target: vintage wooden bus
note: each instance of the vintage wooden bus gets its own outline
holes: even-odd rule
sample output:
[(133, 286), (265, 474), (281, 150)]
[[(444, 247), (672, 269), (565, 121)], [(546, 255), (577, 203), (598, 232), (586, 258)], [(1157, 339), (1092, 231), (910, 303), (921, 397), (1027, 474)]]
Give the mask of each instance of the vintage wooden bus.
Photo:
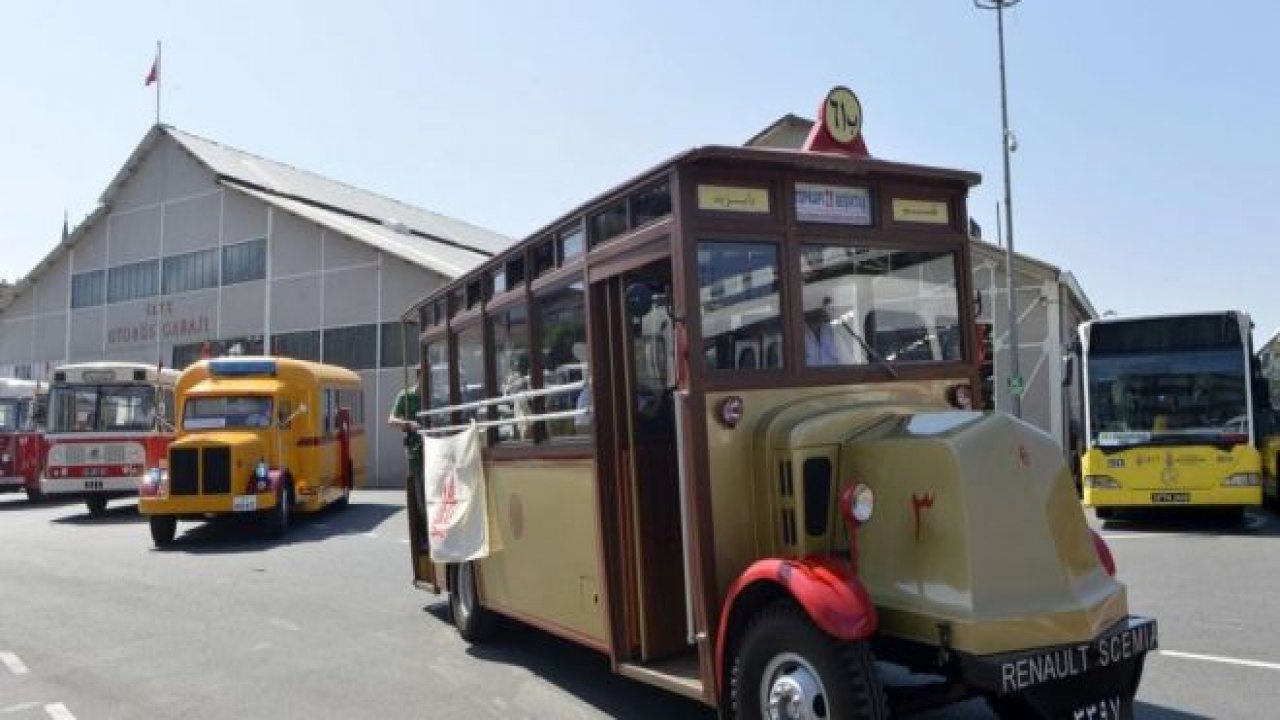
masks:
[(25, 491), (29, 499), (35, 500), (40, 498), (39, 482), (47, 450), (44, 438), (44, 428), (48, 386), (39, 382), (13, 378), (0, 378), (0, 492)]
[(235, 515), (255, 517), (264, 529), (275, 535), (284, 535), (294, 512), (316, 512), (332, 504), (346, 506), (353, 488), (362, 485), (366, 472), (363, 387), (359, 374), (334, 366), (280, 357), (226, 357), (197, 361), (183, 372), (177, 384), (178, 437), (170, 448), (166, 464), (154, 466), (142, 490), (138, 511), (148, 516), (153, 542), (162, 547), (174, 541), (178, 520), (199, 520)]
[(53, 371), (50, 385), (47, 442), (49, 451), (40, 484), (41, 495), (82, 497), (92, 515), (104, 512), (110, 499), (136, 495), (147, 471), (164, 458), (173, 436), (174, 385), (179, 372), (141, 363), (113, 362), (91, 362), (60, 366)]
[[(884, 161), (867, 155), (851, 118), (861, 117), (851, 93), (839, 88), (822, 104), (822, 119), (803, 152), (706, 146), (685, 152), (578, 207), (416, 305), (405, 317), (421, 326), (422, 366), (450, 371), (427, 373), (422, 423), (429, 438), (480, 429), (489, 554), (467, 562), (437, 563), (433, 558), (456, 496), (411, 485), (408, 495), (413, 570), (420, 588), (449, 591), (454, 621), (465, 638), (482, 641), (499, 615), (519, 620), (605, 653), (618, 673), (706, 702), (731, 717), (863, 718), (983, 696), (1009, 717), (1080, 715), (1130, 708), (1146, 653), (1157, 642), (1155, 621), (1130, 615), (1106, 545), (1088, 528), (1060, 449), (1047, 435), (1015, 418), (947, 406), (958, 386), (978, 387), (965, 201), (974, 173)], [(873, 659), (895, 663), (936, 679), (887, 692)]]

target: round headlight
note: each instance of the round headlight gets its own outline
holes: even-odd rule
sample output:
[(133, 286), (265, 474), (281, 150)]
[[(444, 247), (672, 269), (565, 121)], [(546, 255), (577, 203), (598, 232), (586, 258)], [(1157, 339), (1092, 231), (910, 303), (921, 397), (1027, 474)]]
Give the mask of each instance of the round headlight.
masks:
[(266, 480), (268, 473), (268, 468), (266, 462), (260, 460), (255, 467), (255, 477), (260, 480)]
[(741, 421), (744, 411), (744, 402), (742, 398), (738, 396), (730, 396), (721, 401), (718, 408), (718, 420), (726, 427), (732, 429)]

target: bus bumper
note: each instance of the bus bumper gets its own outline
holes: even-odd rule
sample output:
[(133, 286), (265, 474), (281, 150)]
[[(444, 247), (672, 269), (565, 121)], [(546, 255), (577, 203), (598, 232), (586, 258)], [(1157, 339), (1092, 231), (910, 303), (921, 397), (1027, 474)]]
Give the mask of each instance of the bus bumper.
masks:
[(47, 496), (72, 494), (77, 495), (89, 495), (107, 493), (118, 496), (136, 494), (144, 477), (140, 476), (122, 477), (64, 478), (41, 477), (39, 481), (40, 491)]
[(1168, 488), (1126, 489), (1084, 488), (1083, 501), (1085, 506), (1097, 508), (1119, 508), (1201, 506), (1232, 507), (1257, 506), (1262, 504), (1262, 488), (1258, 486), (1222, 487), (1204, 489)]
[(145, 515), (172, 515), (190, 517), (209, 517), (223, 515), (250, 515), (257, 512), (273, 509), (277, 505), (276, 493), (270, 491), (260, 493), (240, 495), (205, 495), (140, 497), (138, 507), (139, 513)]
[(966, 684), (993, 698), (1019, 698), (1047, 718), (1133, 718), (1133, 697), (1139, 684), (1146, 654), (1158, 647), (1158, 628), (1154, 619), (1129, 615), (1095, 638), (1087, 642), (986, 656), (959, 655), (960, 674)]

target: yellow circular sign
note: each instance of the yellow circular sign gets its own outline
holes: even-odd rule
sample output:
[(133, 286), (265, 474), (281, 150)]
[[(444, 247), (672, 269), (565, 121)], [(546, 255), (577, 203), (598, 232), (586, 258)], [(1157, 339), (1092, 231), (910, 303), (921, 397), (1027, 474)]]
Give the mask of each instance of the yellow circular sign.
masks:
[(824, 106), (824, 114), (825, 126), (836, 143), (847, 144), (857, 139), (860, 133), (862, 120), (862, 111), (860, 103), (856, 95), (846, 87), (840, 86), (829, 91)]

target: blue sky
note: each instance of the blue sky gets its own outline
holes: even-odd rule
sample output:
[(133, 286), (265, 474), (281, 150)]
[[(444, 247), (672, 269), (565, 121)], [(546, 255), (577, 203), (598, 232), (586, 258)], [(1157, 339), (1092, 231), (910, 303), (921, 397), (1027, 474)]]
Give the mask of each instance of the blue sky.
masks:
[[(964, 0), (674, 2), (245, 2), (7, 3), (1, 39), (0, 190), (8, 205), (0, 218), (1, 276), (14, 281), (30, 270), (58, 241), (64, 207), (75, 221), (86, 214), (154, 119), (154, 94), (142, 84), (159, 38), (164, 42), (163, 120), (188, 131), (515, 236), (523, 236), (572, 206), (687, 147), (739, 143), (787, 111), (811, 116), (828, 87), (846, 83), (863, 99), (867, 145), (879, 157), (979, 171), (985, 181), (970, 197), (970, 212), (994, 237), (996, 203), (1002, 195), (995, 17)], [(1222, 4), (1178, 1), (1026, 0), (1005, 15), (1011, 123), (1021, 145), (1013, 160), (1016, 248), (1075, 273), (1097, 308), (1125, 313), (1237, 308), (1253, 313), (1260, 341), (1280, 326), (1280, 141), (1280, 2), (1251, 0)]]

